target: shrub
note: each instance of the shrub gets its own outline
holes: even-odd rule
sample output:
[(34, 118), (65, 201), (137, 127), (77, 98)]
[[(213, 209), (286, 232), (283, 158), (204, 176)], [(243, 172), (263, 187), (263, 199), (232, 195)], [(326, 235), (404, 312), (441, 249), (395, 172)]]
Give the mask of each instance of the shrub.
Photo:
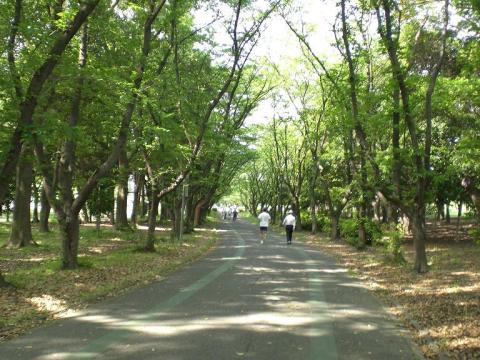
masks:
[(473, 238), (474, 242), (478, 245), (480, 245), (480, 229), (474, 229), (469, 231), (469, 235)]
[[(330, 219), (326, 216), (322, 214), (317, 214), (317, 230), (321, 232), (330, 231)], [(302, 211), (301, 213), (302, 227), (305, 230), (311, 230), (312, 224), (311, 213), (308, 211)]]
[(369, 244), (376, 243), (374, 242), (381, 238), (383, 234), (381, 226), (376, 222), (371, 219), (366, 219), (365, 222), (365, 227), (367, 235), (367, 241)]
[(390, 226), (386, 229), (384, 229), (382, 236), (375, 240), (375, 244), (378, 245), (383, 246), (388, 256), (391, 257), (392, 261), (399, 264), (403, 264), (406, 263), (404, 256), (402, 245), (403, 245), (403, 235), (399, 227)]
[[(340, 233), (343, 238), (350, 244), (355, 247), (359, 247), (359, 239), (358, 234), (359, 220), (356, 218), (352, 218), (348, 219), (340, 219)], [(374, 242), (382, 237), (382, 230), (380, 226), (375, 222), (371, 219), (364, 219), (365, 228), (366, 232), (366, 240), (368, 244), (374, 243)]]
[(350, 219), (341, 219), (339, 224), (340, 228), (340, 235), (351, 245), (356, 247), (359, 245), (358, 240), (359, 240), (358, 235), (358, 227), (357, 220), (353, 218), (348, 218)]

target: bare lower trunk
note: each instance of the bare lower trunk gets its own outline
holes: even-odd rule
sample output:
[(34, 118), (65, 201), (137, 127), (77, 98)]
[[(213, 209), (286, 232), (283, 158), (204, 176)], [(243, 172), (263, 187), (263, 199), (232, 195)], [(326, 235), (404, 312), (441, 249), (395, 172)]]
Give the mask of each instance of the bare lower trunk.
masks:
[(32, 217), (32, 222), (35, 223), (39, 223), (39, 216), (38, 211), (39, 199), (38, 188), (36, 185), (35, 181), (35, 177), (33, 175), (32, 187), (33, 191), (32, 192), (34, 200), (34, 205)]
[(318, 225), (317, 224), (316, 205), (315, 198), (313, 194), (310, 194), (310, 211), (312, 224), (311, 225), (311, 232), (312, 234), (316, 234)]
[(412, 221), (412, 225), (413, 243), (415, 251), (415, 260), (414, 269), (419, 273), (424, 273), (428, 271), (428, 266), (425, 247), (426, 243), (426, 235), (424, 217), (420, 211), (416, 210), (413, 215), (411, 221)]
[(7, 223), (10, 222), (10, 215), (11, 213), (10, 204), (11, 203), (7, 202), (6, 207), (5, 214), (6, 212), (6, 219)]
[(115, 225), (115, 209), (113, 208), (111, 212), (109, 214), (109, 221), (110, 225)]
[(116, 208), (115, 217), (115, 227), (117, 230), (121, 230), (125, 229), (129, 227), (127, 215), (127, 196), (128, 192), (126, 184), (119, 184), (117, 187)]
[(296, 220), (296, 228), (300, 230), (302, 229), (301, 217), (300, 212), (300, 201), (297, 197), (295, 200), (295, 204)]
[(194, 221), (193, 223), (194, 227), (198, 226), (200, 223), (201, 218), (202, 208), (207, 204), (208, 200), (207, 198), (203, 198), (196, 204), (194, 212)]
[[(185, 206), (184, 213), (185, 211), (184, 226), (184, 233), (190, 233), (192, 232), (194, 228), (193, 223), (193, 198), (190, 196), (185, 198)], [(209, 201), (208, 201), (205, 207), (202, 208), (200, 219), (200, 224), (204, 221), (205, 217), (204, 216), (208, 211), (208, 209)]]
[(42, 232), (49, 232), (49, 220), (50, 212), (51, 208), (44, 190), (42, 186), (42, 190), (40, 196), (40, 206), (41, 204), (40, 214), (39, 231)]
[(402, 231), (405, 234), (411, 234), (412, 232), (412, 227), (410, 218), (404, 214), (403, 215), (401, 219)]
[(119, 160), (119, 179), (117, 185), (116, 209), (115, 228), (118, 230), (128, 229), (129, 227), (127, 215), (128, 186), (128, 160), (125, 148), (120, 151)]
[(9, 285), (8, 281), (7, 283), (1, 272), (0, 273), (0, 288), (4, 288), (9, 286)]
[(469, 195), (474, 206), (476, 214), (477, 222), (477, 228), (480, 229), (480, 190), (478, 190), (476, 182), (473, 179), (469, 178), (464, 178), (462, 181), (462, 185), (465, 189)]
[(459, 241), (460, 237), (460, 220), (461, 220), (463, 204), (461, 200), (458, 205), (458, 210), (456, 224), (456, 228), (455, 241)]
[(149, 213), (148, 222), (147, 242), (145, 247), (145, 251), (154, 252), (155, 250), (155, 233), (157, 221), (158, 209), (159, 202), (160, 200), (158, 196), (158, 190), (154, 190), (152, 193), (152, 199)]
[(89, 212), (86, 205), (82, 208), (83, 218), (84, 223), (88, 223), (89, 221), (90, 215), (89, 217)]
[(134, 227), (137, 225), (137, 215), (139, 211), (140, 202), (141, 190), (144, 185), (144, 175), (142, 174), (137, 174), (137, 176), (135, 176), (135, 187), (133, 204), (131, 218), (131, 222)]
[(330, 214), (331, 228), (331, 236), (330, 234), (331, 240), (338, 240), (340, 237), (339, 221), (340, 215), (338, 214)]
[(357, 210), (358, 230), (358, 236), (359, 238), (357, 248), (361, 249), (365, 247), (367, 243), (367, 237), (365, 225), (365, 219), (364, 215), (365, 213), (364, 209), (362, 209), (363, 205), (362, 203)]
[(78, 267), (77, 257), (78, 253), (79, 237), (79, 220), (78, 215), (71, 214), (65, 219), (59, 219), (59, 226), (62, 244), (63, 253), (62, 264), (62, 269), (74, 269)]
[(20, 248), (32, 244), (33, 242), (31, 230), (30, 213), (30, 205), (32, 189), (33, 175), (33, 169), (30, 157), (30, 152), (28, 148), (24, 146), (24, 149), (22, 149), (21, 158), (17, 166), (15, 197), (15, 205), (13, 215), (13, 220), (9, 242), (7, 246), (13, 248)]
[(148, 211), (148, 207), (146, 199), (146, 193), (144, 185), (141, 189), (141, 216), (144, 217), (147, 215)]
[(180, 240), (181, 213), (182, 210), (181, 205), (181, 201), (176, 201), (174, 202), (173, 211), (172, 227), (171, 232), (171, 239), (176, 242)]

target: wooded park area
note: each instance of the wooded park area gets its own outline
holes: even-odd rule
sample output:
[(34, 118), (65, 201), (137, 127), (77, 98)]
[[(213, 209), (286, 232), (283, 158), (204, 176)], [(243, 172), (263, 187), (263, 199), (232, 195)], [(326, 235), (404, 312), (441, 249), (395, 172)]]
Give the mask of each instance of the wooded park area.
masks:
[[(137, 251), (148, 253), (182, 244), (184, 233), (192, 240), (216, 203), (225, 202), (226, 196), (237, 199), (253, 216), (266, 206), (277, 225), (291, 208), (297, 217), (297, 227), (313, 234), (324, 234), (336, 245), (342, 240), (365, 253), (374, 248), (384, 248), (390, 265), (420, 274), (437, 271), (433, 244), (441, 243), (461, 257), (462, 252), (477, 254), (480, 241), (480, 5), (477, 0), (360, 0), (318, 1), (314, 9), (332, 9), (329, 27), (318, 34), (318, 24), (305, 19), (313, 2), (297, 0), (109, 0), (8, 0), (0, 3), (0, 227), (0, 288), (22, 287), (15, 280), (28, 261), (21, 254), (49, 254), (28, 267), (59, 258), (54, 271), (76, 270), (95, 238), (129, 238)], [(469, 285), (467, 305), (473, 333), (480, 329), (479, 259), (474, 260), (463, 273)], [(281, 23), (285, 45), (274, 49), (280, 61), (261, 55), (271, 23)], [(479, 358), (480, 350), (475, 335), (461, 335), (471, 340), (465, 352), (454, 346), (461, 359)], [(168, 236), (155, 236), (159, 224), (169, 229)], [(261, 120), (260, 107), (268, 107), (268, 114)], [(462, 271), (453, 267), (448, 274)]]

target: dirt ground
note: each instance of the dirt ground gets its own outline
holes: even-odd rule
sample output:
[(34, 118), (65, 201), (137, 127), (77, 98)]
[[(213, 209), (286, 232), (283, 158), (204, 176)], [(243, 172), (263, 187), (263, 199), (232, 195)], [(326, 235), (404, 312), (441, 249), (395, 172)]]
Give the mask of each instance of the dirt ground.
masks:
[(467, 360), (480, 358), (480, 247), (468, 235), (468, 231), (472, 224), (462, 223), (461, 236), (457, 236), (455, 225), (440, 224), (436, 225), (429, 223), (427, 227), (428, 238), (427, 253), (430, 269), (427, 274), (418, 274), (412, 271), (413, 265), (413, 250), (411, 238), (405, 238), (404, 251), (407, 264), (394, 264), (382, 248), (372, 247), (359, 251), (343, 241), (333, 242), (321, 236), (304, 235), (306, 241), (321, 248), (347, 267), (353, 275), (359, 277), (380, 297), (411, 331), (413, 339), (420, 347), (428, 359), (442, 359), (446, 358)]
[[(60, 270), (58, 233), (54, 232), (47, 234), (33, 234), (40, 245), (21, 249), (0, 248), (0, 268), (7, 280), (16, 286), (0, 290), (0, 342), (13, 338), (50, 320), (65, 317), (90, 304), (111, 296), (115, 296), (129, 289), (161, 279), (174, 269), (196, 258), (207, 251), (215, 242), (216, 237), (213, 229), (204, 229), (184, 237), (183, 243), (173, 245), (169, 242), (160, 240), (156, 246), (158, 250), (154, 253), (146, 253), (138, 249), (143, 240), (141, 230), (136, 233), (115, 231), (110, 227), (102, 226), (102, 231), (98, 233), (91, 227), (82, 226), (79, 253), (79, 262), (81, 266), (75, 270)], [(8, 226), (3, 225), (0, 234), (0, 244), (5, 241), (8, 234)], [(168, 236), (167, 231), (157, 231), (157, 238)]]

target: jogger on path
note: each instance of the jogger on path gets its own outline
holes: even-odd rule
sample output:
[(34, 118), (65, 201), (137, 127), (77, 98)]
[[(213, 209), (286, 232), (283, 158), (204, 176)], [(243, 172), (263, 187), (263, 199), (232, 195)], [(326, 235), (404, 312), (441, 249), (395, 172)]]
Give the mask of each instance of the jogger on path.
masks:
[(266, 239), (269, 222), (270, 222), (271, 218), (267, 211), (267, 208), (263, 208), (261, 213), (257, 216), (260, 221), (259, 225), (260, 227), (260, 231), (261, 241), (262, 245)]
[(285, 226), (286, 232), (286, 236), (287, 244), (291, 244), (292, 240), (293, 232), (295, 229), (296, 223), (296, 219), (294, 215), (292, 210), (289, 210), (286, 217), (285, 217), (283, 221), (283, 225)]

